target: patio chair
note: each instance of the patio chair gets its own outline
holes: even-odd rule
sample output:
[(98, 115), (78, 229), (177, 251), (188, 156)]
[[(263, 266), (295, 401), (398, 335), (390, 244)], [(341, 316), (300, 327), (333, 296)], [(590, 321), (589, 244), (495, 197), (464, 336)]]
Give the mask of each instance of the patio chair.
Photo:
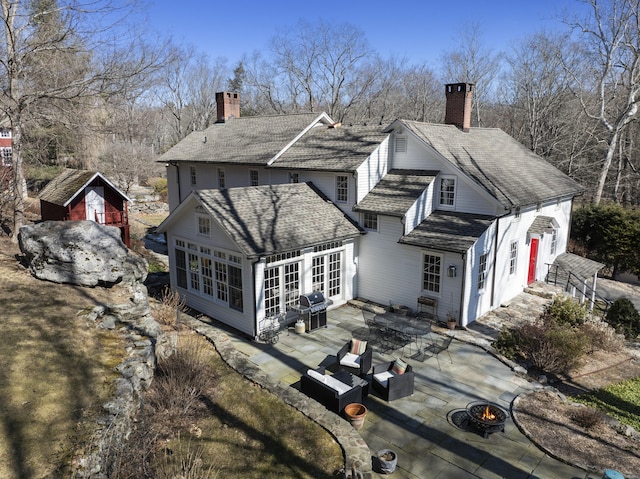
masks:
[(435, 356), (438, 363), (439, 370), (441, 369), (440, 367), (439, 356), (442, 352), (446, 352), (452, 365), (453, 363), (451, 356), (448, 349), (453, 339), (453, 335), (447, 335), (435, 340), (428, 346), (424, 348), (425, 356), (429, 351), (431, 354), (431, 356)]
[(337, 362), (339, 367), (348, 371), (355, 375), (362, 376), (366, 375), (371, 368), (372, 362), (372, 356), (373, 352), (371, 347), (367, 341), (361, 341), (354, 338), (348, 342), (337, 352)]
[(381, 336), (381, 326), (375, 322), (375, 318), (376, 314), (372, 312), (368, 311), (362, 310), (364, 321), (368, 329), (368, 341), (371, 342), (375, 340), (380, 342)]
[(382, 363), (374, 366), (373, 371), (373, 378), (372, 385), (374, 390), (386, 401), (391, 401), (414, 394), (414, 384), (415, 376), (410, 365), (400, 360), (393, 361)]

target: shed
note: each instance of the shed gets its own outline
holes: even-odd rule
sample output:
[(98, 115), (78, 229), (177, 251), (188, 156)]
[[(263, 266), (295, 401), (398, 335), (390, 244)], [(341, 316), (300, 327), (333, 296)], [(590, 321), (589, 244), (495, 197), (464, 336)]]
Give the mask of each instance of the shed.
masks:
[(104, 225), (115, 226), (120, 229), (123, 242), (130, 248), (130, 235), (128, 217), (128, 203), (130, 199), (112, 183), (99, 172), (82, 170), (65, 169), (62, 173), (50, 182), (39, 194), (42, 220), (66, 221), (71, 220), (90, 220)]

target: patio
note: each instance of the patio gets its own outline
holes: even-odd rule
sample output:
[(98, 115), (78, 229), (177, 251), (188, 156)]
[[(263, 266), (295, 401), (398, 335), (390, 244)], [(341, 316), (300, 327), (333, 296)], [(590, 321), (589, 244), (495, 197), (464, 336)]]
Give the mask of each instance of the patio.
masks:
[[(413, 368), (415, 375), (415, 394), (387, 403), (372, 392), (365, 401), (368, 411), (363, 429), (358, 431), (374, 456), (378, 449), (392, 449), (398, 454), (398, 464), (393, 478), (457, 478), (531, 478), (596, 479), (583, 470), (560, 462), (541, 451), (520, 432), (509, 417), (506, 422), (504, 431), (491, 434), (486, 438), (468, 425), (465, 410), (469, 403), (480, 400), (488, 400), (508, 410), (511, 402), (517, 395), (541, 386), (526, 382), (510, 368), (477, 346), (455, 339), (449, 349), (452, 360), (445, 354), (439, 358), (427, 357), (423, 361), (403, 357)], [(227, 331), (231, 344), (273, 381), (298, 388), (301, 375), (306, 369), (333, 365), (337, 351), (351, 338), (367, 339), (369, 334), (360, 309), (344, 306), (328, 312), (328, 327), (297, 335), (292, 329), (282, 332), (276, 345), (254, 342)], [(402, 349), (383, 353), (373, 339), (373, 365), (400, 357)], [(474, 334), (459, 330), (452, 333), (461, 338)], [(448, 331), (434, 327), (433, 337)], [(385, 477), (374, 470), (373, 477)]]

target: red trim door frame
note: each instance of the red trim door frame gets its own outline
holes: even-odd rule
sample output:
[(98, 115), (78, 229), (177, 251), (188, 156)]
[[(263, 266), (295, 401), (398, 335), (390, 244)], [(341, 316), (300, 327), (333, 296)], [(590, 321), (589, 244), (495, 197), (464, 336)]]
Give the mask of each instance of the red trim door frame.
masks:
[(527, 284), (530, 284), (535, 281), (536, 266), (537, 260), (537, 256), (539, 240), (538, 238), (532, 238), (530, 241), (530, 251), (529, 266), (528, 273)]

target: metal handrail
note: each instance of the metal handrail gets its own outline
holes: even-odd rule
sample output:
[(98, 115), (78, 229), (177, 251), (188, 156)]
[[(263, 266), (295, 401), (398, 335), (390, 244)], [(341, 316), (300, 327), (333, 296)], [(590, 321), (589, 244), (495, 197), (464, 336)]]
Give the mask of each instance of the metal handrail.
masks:
[[(565, 273), (567, 277), (566, 283), (562, 285), (565, 292), (570, 293), (572, 297), (576, 297), (576, 290), (580, 293), (582, 300), (581, 302), (588, 301), (590, 310), (596, 308), (602, 311), (602, 315), (605, 315), (612, 303), (612, 302), (598, 293), (583, 279), (578, 276), (574, 273), (565, 269), (559, 265), (553, 264), (548, 264), (547, 283), (555, 285), (558, 285), (559, 270), (562, 270), (562, 277)], [(604, 307), (601, 307), (598, 302), (604, 303)], [(552, 267), (556, 270), (552, 273), (551, 271)]]

